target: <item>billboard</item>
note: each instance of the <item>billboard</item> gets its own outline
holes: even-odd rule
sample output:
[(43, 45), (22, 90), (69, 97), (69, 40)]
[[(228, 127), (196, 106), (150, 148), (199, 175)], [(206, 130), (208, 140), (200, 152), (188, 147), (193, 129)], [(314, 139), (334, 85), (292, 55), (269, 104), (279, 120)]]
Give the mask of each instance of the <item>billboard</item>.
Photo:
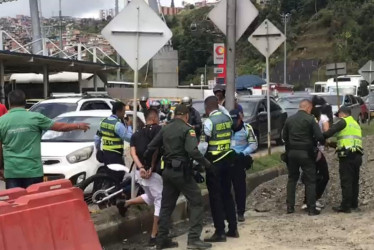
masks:
[(225, 62), (225, 47), (224, 43), (214, 43), (213, 54), (214, 64), (224, 64)]

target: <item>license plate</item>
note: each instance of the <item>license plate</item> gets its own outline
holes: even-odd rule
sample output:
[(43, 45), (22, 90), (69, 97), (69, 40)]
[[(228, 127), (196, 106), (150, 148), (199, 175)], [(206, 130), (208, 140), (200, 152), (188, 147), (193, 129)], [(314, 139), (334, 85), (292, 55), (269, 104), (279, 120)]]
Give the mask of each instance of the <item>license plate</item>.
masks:
[(44, 182), (47, 182), (48, 181), (48, 177), (46, 176), (44, 176), (43, 179)]

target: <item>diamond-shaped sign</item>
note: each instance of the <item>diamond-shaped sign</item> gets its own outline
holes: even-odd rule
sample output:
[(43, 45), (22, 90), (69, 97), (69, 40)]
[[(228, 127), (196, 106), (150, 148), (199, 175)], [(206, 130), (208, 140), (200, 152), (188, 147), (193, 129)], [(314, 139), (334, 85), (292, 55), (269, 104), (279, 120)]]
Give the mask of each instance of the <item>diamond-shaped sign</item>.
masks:
[[(254, 5), (252, 4), (250, 0), (237, 0), (236, 5), (237, 3), (236, 10), (236, 41), (238, 41), (243, 34), (258, 15), (258, 11)], [(214, 8), (210, 11), (208, 16), (210, 20), (212, 20), (215, 25), (220, 29), (222, 33), (226, 35), (227, 4), (227, 0), (221, 0), (221, 2)]]
[(132, 0), (102, 31), (101, 33), (128, 64), (134, 70), (138, 70), (148, 62), (172, 37), (172, 32), (154, 11), (142, 0)]
[(370, 60), (359, 70), (359, 74), (370, 84), (374, 81), (374, 61)]
[(253, 33), (248, 39), (251, 44), (261, 53), (266, 57), (270, 57), (270, 55), (274, 53), (277, 49), (286, 39), (286, 38), (280, 30), (268, 20), (266, 19)]

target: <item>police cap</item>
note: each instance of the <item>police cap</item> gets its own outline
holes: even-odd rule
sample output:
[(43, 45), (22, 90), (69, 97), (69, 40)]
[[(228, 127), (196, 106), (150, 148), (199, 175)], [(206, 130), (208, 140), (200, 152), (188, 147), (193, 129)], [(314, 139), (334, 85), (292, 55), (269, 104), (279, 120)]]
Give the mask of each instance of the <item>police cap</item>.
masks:
[(174, 112), (175, 112), (175, 115), (184, 115), (189, 113), (189, 110), (185, 104), (180, 104), (178, 105), (177, 105)]

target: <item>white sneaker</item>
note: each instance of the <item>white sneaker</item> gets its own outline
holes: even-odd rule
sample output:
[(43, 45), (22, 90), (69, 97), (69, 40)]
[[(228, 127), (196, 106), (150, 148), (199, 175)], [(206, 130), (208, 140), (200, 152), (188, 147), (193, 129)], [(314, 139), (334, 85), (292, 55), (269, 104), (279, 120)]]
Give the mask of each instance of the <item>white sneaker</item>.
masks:
[(307, 205), (305, 204), (304, 203), (301, 207), (302, 210), (306, 210), (307, 209)]
[(316, 201), (316, 206), (317, 208), (321, 208), (321, 209), (325, 207), (326, 206), (319, 201)]

